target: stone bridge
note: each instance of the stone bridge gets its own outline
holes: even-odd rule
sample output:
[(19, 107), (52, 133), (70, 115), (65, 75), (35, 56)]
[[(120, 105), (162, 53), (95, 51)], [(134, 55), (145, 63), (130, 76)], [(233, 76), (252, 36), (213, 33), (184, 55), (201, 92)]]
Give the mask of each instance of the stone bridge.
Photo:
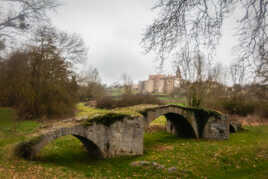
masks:
[(164, 115), (167, 119), (166, 130), (168, 132), (181, 137), (194, 138), (198, 139), (200, 138), (218, 140), (229, 139), (229, 120), (224, 116), (217, 112), (208, 110), (194, 108), (190, 108), (177, 105), (164, 105), (166, 106), (146, 107), (141, 109), (139, 108), (129, 108), (126, 110), (115, 110), (108, 112), (99, 113), (85, 118), (68, 120), (62, 121), (58, 124), (54, 124), (49, 127), (45, 127), (34, 134), (27, 140), (21, 143), (16, 146), (16, 154), (27, 159), (32, 159), (36, 157), (42, 148), (52, 141), (60, 137), (68, 135), (72, 135), (81, 141), (92, 157), (105, 158), (128, 155), (143, 155), (144, 139), (144, 134), (150, 123), (160, 116)]

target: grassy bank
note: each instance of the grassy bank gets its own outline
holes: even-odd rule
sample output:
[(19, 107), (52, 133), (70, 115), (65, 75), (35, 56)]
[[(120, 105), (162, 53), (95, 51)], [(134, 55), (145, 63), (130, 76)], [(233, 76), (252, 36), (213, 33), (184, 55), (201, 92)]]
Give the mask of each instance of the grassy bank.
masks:
[[(45, 147), (42, 151), (40, 157), (37, 161), (27, 161), (16, 158), (12, 155), (12, 149), (15, 143), (23, 139), (25, 135), (30, 133), (38, 128), (40, 124), (34, 121), (22, 121), (17, 123), (15, 131), (14, 124), (9, 122), (12, 118), (15, 112), (10, 109), (0, 109), (0, 178), (79, 178), (131, 178), (129, 177), (160, 178), (167, 177), (174, 178), (178, 177), (189, 178), (268, 178), (268, 126), (248, 127), (247, 131), (231, 135), (229, 140), (223, 141), (211, 141), (188, 139), (181, 139), (161, 131), (148, 134), (145, 135), (145, 147), (143, 156), (131, 157), (122, 157), (113, 159), (97, 160), (90, 159), (87, 152), (83, 147), (79, 140), (71, 136), (67, 136), (56, 140)], [(175, 173), (170, 173), (165, 169), (157, 169), (150, 165), (142, 167), (131, 167), (129, 164), (134, 161), (139, 161), (141, 160), (156, 162), (165, 166), (166, 168), (175, 166), (179, 171)], [(156, 122), (162, 124), (161, 119)]]

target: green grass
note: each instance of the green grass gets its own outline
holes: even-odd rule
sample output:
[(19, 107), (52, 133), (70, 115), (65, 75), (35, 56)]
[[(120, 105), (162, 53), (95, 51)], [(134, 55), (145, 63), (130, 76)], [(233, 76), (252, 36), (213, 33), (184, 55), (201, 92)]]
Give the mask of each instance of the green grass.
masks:
[[(22, 121), (17, 124), (19, 127), (17, 132), (5, 129), (10, 128), (10, 124), (7, 122), (0, 124), (0, 178), (13, 178), (14, 176), (18, 178), (77, 178), (143, 178), (174, 178), (178, 177), (185, 178), (243, 178), (258, 178), (263, 179), (268, 178), (268, 126), (248, 127), (246, 131), (230, 135), (230, 140), (222, 141), (212, 141), (189, 139), (181, 139), (162, 131), (149, 134), (145, 134), (144, 141), (145, 147), (143, 156), (129, 157), (121, 157), (112, 159), (98, 160), (91, 159), (79, 140), (72, 136), (63, 137), (52, 142), (43, 149), (38, 160), (34, 161), (27, 161), (13, 157), (11, 153), (11, 149), (15, 143), (21, 141), (23, 137), (38, 128), (39, 123), (32, 121)], [(143, 167), (130, 167), (129, 164), (134, 161), (139, 161), (141, 160), (154, 161), (168, 167), (174, 166), (178, 168), (179, 173), (170, 173), (166, 170), (159, 170), (150, 165)], [(0, 117), (5, 116), (5, 119), (9, 119), (14, 114), (12, 110), (8, 109), (0, 109)], [(157, 124), (163, 124), (164, 119), (159, 118)]]
[(158, 99), (164, 102), (170, 102), (171, 101), (179, 103), (183, 103), (183, 105), (186, 101), (185, 97), (178, 97), (164, 96), (160, 96), (162, 97), (158, 97)]
[(156, 125), (161, 126), (165, 126), (166, 124), (166, 120), (165, 116), (161, 116), (159, 117), (150, 123), (151, 126)]
[(40, 125), (38, 122), (34, 121), (19, 121), (15, 122), (16, 117), (15, 112), (13, 109), (7, 108), (0, 108), (0, 153), (0, 157), (5, 154), (5, 152), (3, 148), (8, 145), (24, 139), (26, 135), (32, 132)]

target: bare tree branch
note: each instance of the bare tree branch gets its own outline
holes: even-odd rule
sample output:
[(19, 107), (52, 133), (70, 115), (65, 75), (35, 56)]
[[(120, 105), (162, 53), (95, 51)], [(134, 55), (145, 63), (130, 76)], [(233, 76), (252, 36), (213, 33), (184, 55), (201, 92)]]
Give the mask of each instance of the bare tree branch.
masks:
[(10, 43), (6, 45), (9, 45), (15, 42), (16, 37), (22, 33), (26, 32), (30, 32), (30, 29), (38, 24), (49, 21), (48, 14), (47, 16), (48, 11), (52, 11), (56, 9), (60, 4), (58, 0), (0, 0), (0, 41), (3, 42), (5, 41)]
[[(241, 58), (239, 59), (249, 60), (253, 63), (258, 59), (261, 61), (256, 64), (261, 66), (259, 68), (263, 69), (263, 63), (267, 65), (267, 61), (260, 52), (262, 47), (264, 51), (268, 51), (268, 38), (267, 33), (268, 27), (267, 20), (268, 0), (159, 0), (154, 9), (159, 10), (159, 15), (147, 29), (142, 40), (144, 47), (147, 52), (154, 51), (161, 54), (169, 54), (173, 52), (179, 53), (183, 56), (184, 51), (180, 49), (187, 49), (192, 53), (196, 53), (199, 51), (207, 52), (206, 58), (215, 54), (215, 50), (221, 36), (222, 25), (226, 15), (231, 13), (236, 6), (243, 13), (238, 23), (239, 25), (237, 29), (240, 42), (237, 52)], [(267, 78), (265, 74), (263, 77)]]

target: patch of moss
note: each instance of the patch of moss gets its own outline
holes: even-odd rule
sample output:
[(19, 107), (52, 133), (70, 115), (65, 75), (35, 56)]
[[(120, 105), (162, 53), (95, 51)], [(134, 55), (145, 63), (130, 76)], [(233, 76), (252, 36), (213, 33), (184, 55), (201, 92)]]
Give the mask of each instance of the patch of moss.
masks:
[(126, 118), (130, 120), (139, 117), (141, 117), (141, 115), (135, 112), (131, 111), (111, 111), (111, 112), (99, 114), (96, 114), (90, 117), (86, 120), (84, 124), (87, 126), (89, 126), (93, 124), (93, 123), (102, 124), (106, 126), (110, 126), (114, 123), (118, 121), (122, 121), (125, 117)]
[(192, 107), (188, 107), (183, 105), (175, 104), (177, 105), (170, 105), (173, 106), (179, 107), (188, 111), (192, 111), (198, 114), (198, 113), (202, 113), (204, 116), (204, 114), (208, 116), (208, 117), (212, 117), (221, 118), (222, 115), (224, 115), (219, 112), (214, 110), (203, 108)]
[(106, 126), (110, 126), (111, 125), (117, 121), (121, 121), (125, 118), (129, 116), (124, 114), (110, 113), (106, 113), (108, 114), (100, 115), (94, 115), (94, 116), (89, 118), (85, 123), (86, 126), (89, 126), (93, 124), (93, 123), (102, 124)]
[(184, 110), (189, 112), (193, 112), (196, 117), (196, 118), (203, 119), (207, 119), (212, 116), (216, 118), (221, 118), (222, 114), (219, 113), (219, 112), (202, 108), (197, 108), (184, 106), (183, 104), (172, 104), (160, 106), (158, 105), (139, 105), (128, 107), (122, 108), (118, 108), (111, 110), (105, 110), (97, 109), (86, 107), (82, 104), (80, 104), (80, 112), (81, 112), (89, 118), (83, 123), (87, 126), (91, 125), (94, 123), (103, 124), (107, 126), (109, 126), (113, 124), (113, 123), (117, 121), (121, 121), (125, 118), (132, 119), (136, 117), (139, 117), (146, 116), (148, 111), (155, 111), (159, 109), (170, 107), (178, 107)]

